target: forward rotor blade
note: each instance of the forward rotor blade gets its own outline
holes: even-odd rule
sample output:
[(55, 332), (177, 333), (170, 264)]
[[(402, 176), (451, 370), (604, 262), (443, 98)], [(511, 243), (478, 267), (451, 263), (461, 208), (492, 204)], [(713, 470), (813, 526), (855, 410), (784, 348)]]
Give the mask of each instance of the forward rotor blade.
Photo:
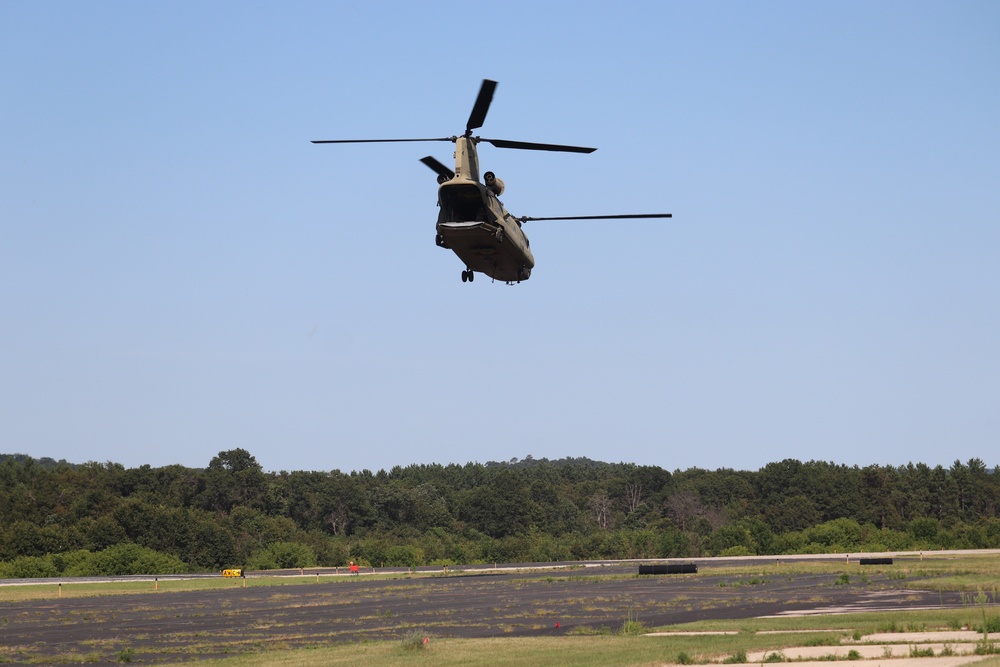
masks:
[(561, 145), (540, 143), (513, 141), (498, 139), (477, 138), (478, 141), (486, 142), (500, 148), (564, 152), (581, 153), (590, 154), (598, 149), (595, 148)]
[(420, 161), (444, 178), (450, 179), (454, 177), (455, 173), (453, 169), (449, 168), (432, 156), (428, 156), (421, 159)]
[(457, 137), (445, 137), (441, 138), (424, 138), (402, 139), (362, 139), (340, 140), (314, 140), (310, 143), (319, 144), (333, 144), (356, 143), (388, 143), (411, 142), (420, 142), (443, 141), (454, 142)]
[(612, 215), (580, 216), (544, 217), (530, 217), (526, 216), (517, 218), (519, 222), (535, 221), (558, 220), (591, 220), (614, 219), (639, 219), (662, 218), (672, 218), (672, 214), (634, 214)]
[(473, 108), (467, 123), (467, 134), (474, 129), (482, 127), (496, 88), (497, 82), (492, 80), (484, 79), (476, 101)]

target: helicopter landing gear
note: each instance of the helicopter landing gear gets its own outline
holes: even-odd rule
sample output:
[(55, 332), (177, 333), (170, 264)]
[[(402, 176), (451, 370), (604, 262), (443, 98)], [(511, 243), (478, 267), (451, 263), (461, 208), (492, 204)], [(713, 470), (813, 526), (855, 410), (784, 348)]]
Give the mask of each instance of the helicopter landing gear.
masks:
[(462, 282), (473, 282), (474, 278), (474, 271), (470, 269), (462, 271)]

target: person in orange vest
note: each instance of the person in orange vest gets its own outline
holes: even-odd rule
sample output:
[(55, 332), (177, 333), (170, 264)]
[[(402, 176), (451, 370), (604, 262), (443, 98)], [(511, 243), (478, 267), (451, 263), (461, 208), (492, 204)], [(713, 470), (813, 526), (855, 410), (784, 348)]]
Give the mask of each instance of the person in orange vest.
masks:
[(350, 561), (350, 563), (349, 570), (352, 575), (358, 575), (359, 573), (359, 567), (354, 561)]

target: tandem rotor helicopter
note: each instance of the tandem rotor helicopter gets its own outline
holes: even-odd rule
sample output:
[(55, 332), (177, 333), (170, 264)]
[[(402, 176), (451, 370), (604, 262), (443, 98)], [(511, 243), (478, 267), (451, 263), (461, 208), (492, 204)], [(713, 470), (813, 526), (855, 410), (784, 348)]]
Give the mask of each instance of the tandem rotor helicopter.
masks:
[(535, 263), (527, 237), (522, 230), (523, 223), (531, 221), (649, 218), (670, 218), (672, 214), (641, 214), (541, 217), (516, 217), (509, 213), (498, 198), (504, 192), (504, 183), (490, 171), (484, 172), (481, 182), (477, 144), (485, 142), (499, 148), (580, 153), (593, 153), (596, 148), (537, 143), (484, 138), (472, 135), (473, 130), (482, 127), (498, 82), (487, 79), (483, 81), (463, 136), (419, 139), (316, 140), (314, 144), (420, 142), (445, 141), (455, 143), (455, 166), (452, 170), (430, 155), (419, 160), (437, 173), (439, 214), (436, 226), (436, 245), (451, 250), (467, 265), (462, 274), (462, 282), (472, 282), (476, 271), (510, 284), (528, 280)]

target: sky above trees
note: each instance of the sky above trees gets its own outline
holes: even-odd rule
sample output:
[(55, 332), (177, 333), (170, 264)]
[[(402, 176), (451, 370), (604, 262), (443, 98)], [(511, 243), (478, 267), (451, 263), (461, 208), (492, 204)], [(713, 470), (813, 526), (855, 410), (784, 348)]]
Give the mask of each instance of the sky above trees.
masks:
[[(0, 133), (0, 436), (4, 451), (58, 459), (204, 467), (220, 449), (247, 448), (267, 470), (375, 470), (396, 465), (579, 456), (681, 469), (728, 467), (751, 470), (788, 457), (862, 464), (989, 459), (1000, 433), (1000, 309), (993, 307), (1000, 284), (1000, 78), (1000, 8), (994, 2), (506, 3), (501, 7), (463, 3), (93, 3), (13, 1), (0, 5), (0, 84), (5, 132)], [(503, 202), (518, 216), (672, 212), (671, 221), (547, 222), (526, 225), (538, 266), (524, 285), (462, 284), (457, 258), (433, 245), (436, 184), (419, 157), (450, 160), (449, 144), (314, 146), (311, 139), (447, 136), (461, 132), (483, 77), (500, 81), (482, 136), (599, 147), (592, 156), (483, 149), (480, 158), (507, 183)]]

